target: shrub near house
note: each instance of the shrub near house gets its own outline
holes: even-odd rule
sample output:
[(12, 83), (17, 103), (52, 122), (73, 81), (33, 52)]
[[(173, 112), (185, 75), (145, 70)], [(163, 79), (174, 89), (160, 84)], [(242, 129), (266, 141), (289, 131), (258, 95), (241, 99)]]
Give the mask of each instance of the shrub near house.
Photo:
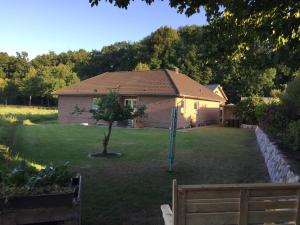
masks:
[(257, 125), (257, 124), (261, 127), (278, 142), (284, 145), (286, 148), (300, 151), (300, 79), (299, 72), (297, 72), (294, 79), (289, 83), (285, 91), (281, 96), (278, 101), (274, 101), (268, 104), (263, 102), (262, 98), (255, 96), (250, 97), (243, 100), (237, 104), (236, 113), (242, 123)]
[(241, 121), (243, 123), (247, 124), (256, 125), (257, 124), (259, 120), (263, 110), (265, 109), (266, 105), (260, 97), (256, 96), (252, 96), (241, 101), (237, 104), (237, 107), (235, 112), (238, 117)]
[(285, 92), (281, 98), (281, 103), (277, 104), (278, 105), (273, 104), (267, 107), (261, 117), (260, 123), (266, 131), (267, 131), (272, 135), (278, 137), (283, 143), (291, 148), (291, 149), (300, 151), (300, 76), (297, 76), (289, 83)]

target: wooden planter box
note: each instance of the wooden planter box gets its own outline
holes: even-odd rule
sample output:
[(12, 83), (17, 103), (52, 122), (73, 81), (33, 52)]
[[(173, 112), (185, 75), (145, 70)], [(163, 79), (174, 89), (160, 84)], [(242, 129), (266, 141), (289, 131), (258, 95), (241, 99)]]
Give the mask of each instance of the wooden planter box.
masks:
[(72, 192), (66, 193), (52, 194), (48, 194), (28, 196), (23, 196), (11, 197), (7, 200), (2, 198), (0, 201), (0, 225), (9, 225), (40, 224), (47, 223), (51, 224), (80, 225), (81, 223), (81, 203), (80, 199), (81, 187), (81, 177), (72, 178), (72, 185), (74, 188)]

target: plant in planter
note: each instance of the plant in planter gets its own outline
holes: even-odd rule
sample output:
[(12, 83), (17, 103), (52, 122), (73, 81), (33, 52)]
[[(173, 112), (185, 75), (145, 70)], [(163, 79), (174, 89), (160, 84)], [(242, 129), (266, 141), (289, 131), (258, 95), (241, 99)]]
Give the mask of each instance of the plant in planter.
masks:
[(104, 157), (114, 155), (117, 153), (108, 153), (107, 149), (111, 134), (112, 130), (112, 126), (114, 122), (122, 121), (137, 118), (143, 116), (146, 108), (144, 105), (138, 106), (135, 110), (129, 105), (123, 105), (120, 101), (120, 97), (118, 91), (110, 91), (108, 94), (103, 96), (97, 100), (96, 105), (96, 109), (91, 109), (92, 117), (97, 121), (105, 120), (108, 124), (108, 132), (104, 133), (104, 137), (102, 141), (102, 152), (94, 153), (93, 152), (92, 156)]
[[(34, 224), (44, 222), (53, 222), (64, 221), (69, 224), (80, 225), (80, 194), (81, 180), (80, 176), (74, 177), (73, 174), (68, 171), (68, 162), (60, 166), (56, 166), (50, 165), (46, 166), (40, 170), (38, 170), (31, 166), (24, 160), (10, 170), (2, 171), (0, 173), (0, 212), (0, 220), (2, 225), (27, 224)], [(26, 210), (26, 214), (24, 214), (24, 210)]]
[(39, 170), (31, 166), (24, 160), (17, 165), (11, 169), (6, 172), (1, 170), (0, 177), (1, 186), (2, 190), (0, 194), (0, 197), (6, 197), (18, 195), (38, 194), (54, 192), (61, 192), (71, 190), (70, 187), (71, 178), (75, 176), (68, 171), (68, 161), (63, 165), (59, 166), (55, 166), (51, 164), (44, 167), (43, 169)]

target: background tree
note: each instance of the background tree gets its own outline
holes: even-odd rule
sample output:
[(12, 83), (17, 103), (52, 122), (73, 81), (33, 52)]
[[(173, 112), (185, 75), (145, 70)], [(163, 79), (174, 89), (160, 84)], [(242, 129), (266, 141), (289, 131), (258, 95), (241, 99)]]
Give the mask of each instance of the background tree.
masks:
[(139, 63), (135, 66), (134, 71), (145, 71), (150, 70), (150, 68), (148, 64), (143, 63)]
[(180, 37), (180, 40), (176, 46), (176, 62), (173, 64), (177, 65), (183, 73), (189, 76), (202, 84), (206, 84), (212, 81), (213, 77), (213, 72), (209, 64), (208, 57), (211, 46), (210, 41), (206, 41), (205, 32), (206, 34), (206, 28), (202, 26), (191, 25), (193, 26), (188, 26), (182, 27), (178, 29), (178, 33)]
[(175, 47), (179, 40), (179, 36), (177, 31), (169, 27), (165, 26), (163, 26), (152, 33), (141, 41), (141, 44), (145, 46), (146, 51), (147, 51), (145, 55), (148, 63), (149, 64), (151, 69), (170, 68), (174, 66), (174, 64), (176, 57), (176, 52)]
[(29, 98), (28, 101), (28, 105), (31, 106), (32, 102), (32, 96), (41, 96), (41, 88), (43, 80), (44, 79), (38, 76), (36, 70), (32, 67), (31, 67), (25, 76), (21, 83), (19, 88), (22, 93)]
[[(97, 109), (91, 110), (92, 116), (96, 121), (105, 120), (108, 124), (108, 133), (105, 133), (102, 143), (102, 153), (97, 153), (93, 155), (98, 156), (107, 156), (108, 154), (107, 149), (111, 134), (112, 126), (115, 121), (122, 121), (131, 119), (143, 116), (145, 111), (145, 106), (139, 106), (135, 109), (128, 105), (123, 106), (125, 105), (120, 101), (120, 97), (117, 91), (110, 91), (108, 94), (101, 97), (97, 100)], [(78, 111), (78, 107), (77, 110), (74, 111)]]
[(5, 93), (7, 85), (7, 81), (5, 77), (5, 73), (4, 73), (2, 68), (0, 68), (0, 102), (4, 100), (4, 102), (6, 102), (5, 99), (6, 99), (5, 97)]
[(58, 66), (42, 67), (40, 71), (37, 73), (40, 73), (40, 77), (44, 78), (41, 88), (42, 88), (41, 92), (43, 97), (45, 97), (49, 106), (49, 102), (52, 97), (52, 92), (59, 89), (72, 84), (79, 82), (79, 78), (78, 78), (76, 73), (72, 71), (71, 67), (68, 65), (59, 64)]

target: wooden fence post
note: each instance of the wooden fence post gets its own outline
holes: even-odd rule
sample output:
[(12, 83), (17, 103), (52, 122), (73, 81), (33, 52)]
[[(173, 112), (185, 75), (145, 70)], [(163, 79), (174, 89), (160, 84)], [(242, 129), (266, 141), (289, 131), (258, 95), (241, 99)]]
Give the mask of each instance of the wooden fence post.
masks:
[(298, 225), (300, 224), (300, 190), (299, 188), (297, 195), (297, 204), (296, 213), (296, 217), (295, 224)]
[(248, 190), (242, 189), (240, 192), (240, 208), (239, 221), (239, 225), (247, 225), (248, 221)]
[(173, 220), (173, 224), (176, 225), (177, 225), (177, 206), (178, 206), (177, 202), (178, 194), (177, 196), (178, 192), (177, 193), (178, 189), (177, 182), (174, 178), (172, 188), (172, 204)]

